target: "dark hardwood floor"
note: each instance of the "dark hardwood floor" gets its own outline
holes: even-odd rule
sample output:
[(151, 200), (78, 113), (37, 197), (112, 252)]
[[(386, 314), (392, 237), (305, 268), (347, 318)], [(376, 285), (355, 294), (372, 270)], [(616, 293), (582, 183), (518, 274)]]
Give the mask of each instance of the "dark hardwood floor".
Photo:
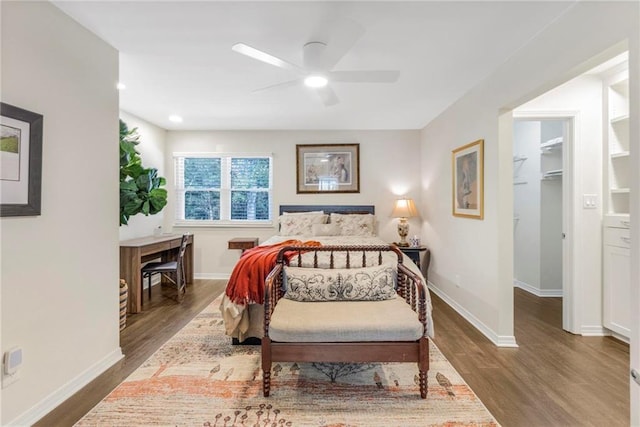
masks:
[[(629, 382), (628, 378), (629, 346), (610, 337), (582, 337), (569, 334), (561, 329), (561, 300), (557, 298), (538, 298), (516, 288), (515, 293), (515, 333), (519, 348), (498, 348), (445, 303), (432, 293), (436, 337), (434, 341), (502, 426), (629, 426)], [(194, 285), (188, 287), (185, 299), (180, 305), (162, 296), (159, 288), (154, 286), (151, 304), (144, 300), (144, 313), (128, 317), (128, 326), (121, 334), (121, 346), (126, 357), (38, 422), (36, 426), (71, 426), (103, 398), (151, 355), (157, 349), (222, 292), (226, 281), (196, 280)]]
[(562, 330), (562, 300), (558, 298), (538, 298), (516, 287), (515, 291), (515, 335), (519, 348), (498, 348), (447, 305), (432, 293), (434, 323), (436, 334), (434, 342), (500, 423), (504, 426), (628, 426), (630, 422), (629, 407), (629, 345), (610, 337), (584, 337), (571, 334)]
[(147, 293), (143, 291), (143, 312), (127, 316), (127, 326), (120, 334), (120, 344), (125, 357), (35, 424), (35, 427), (71, 426), (75, 423), (98, 403), (112, 390), (135, 370), (165, 342), (181, 329), (217, 297), (222, 293), (226, 284), (227, 280), (195, 280), (193, 284), (189, 284), (181, 305), (172, 299), (175, 295), (175, 289), (169, 287), (153, 286), (151, 302), (147, 301)]

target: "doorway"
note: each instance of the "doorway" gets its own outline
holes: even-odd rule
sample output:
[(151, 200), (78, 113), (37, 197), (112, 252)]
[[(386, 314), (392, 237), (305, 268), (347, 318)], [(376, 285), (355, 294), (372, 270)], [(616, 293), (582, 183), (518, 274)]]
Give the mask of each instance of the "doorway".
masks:
[(546, 116), (527, 112), (519, 114), (514, 121), (513, 148), (514, 253), (514, 286), (540, 297), (563, 297), (563, 329), (572, 331), (570, 311), (573, 305), (571, 279), (570, 245), (565, 238), (571, 222), (569, 215), (571, 211), (570, 196), (572, 187), (570, 154), (573, 146), (573, 118), (556, 114)]

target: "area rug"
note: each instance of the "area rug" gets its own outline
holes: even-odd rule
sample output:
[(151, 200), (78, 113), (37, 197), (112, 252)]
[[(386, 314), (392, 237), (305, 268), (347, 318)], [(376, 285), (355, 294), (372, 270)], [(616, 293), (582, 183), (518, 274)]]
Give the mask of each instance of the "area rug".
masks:
[(431, 343), (427, 400), (420, 399), (417, 381), (417, 365), (413, 363), (338, 364), (280, 363), (273, 365), (271, 397), (262, 397), (260, 346), (233, 346), (224, 333), (223, 321), (218, 309), (221, 299), (216, 299), (76, 424), (80, 426), (141, 426), (145, 425), (182, 426), (274, 426), (331, 426), (335, 427), (358, 426), (498, 426), (497, 422), (474, 393), (436, 347)]

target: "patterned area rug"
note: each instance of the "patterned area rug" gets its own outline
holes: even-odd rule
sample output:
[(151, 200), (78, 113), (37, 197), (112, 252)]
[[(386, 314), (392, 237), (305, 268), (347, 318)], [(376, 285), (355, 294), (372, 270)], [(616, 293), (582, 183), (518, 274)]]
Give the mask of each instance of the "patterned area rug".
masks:
[(233, 346), (224, 334), (223, 322), (218, 307), (221, 299), (217, 299), (170, 340), (81, 420), (75, 425), (82, 426), (131, 426), (154, 425), (191, 426), (336, 426), (498, 426), (497, 422), (437, 348), (432, 343), (428, 380), (429, 392), (426, 400), (420, 399), (417, 383), (417, 367), (415, 363), (361, 364), (280, 363), (273, 366), (271, 397), (262, 397), (259, 346)]

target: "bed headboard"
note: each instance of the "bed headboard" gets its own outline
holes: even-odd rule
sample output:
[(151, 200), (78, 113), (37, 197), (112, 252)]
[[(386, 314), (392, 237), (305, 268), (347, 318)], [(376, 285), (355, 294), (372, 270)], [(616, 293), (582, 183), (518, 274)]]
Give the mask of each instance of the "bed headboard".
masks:
[(350, 214), (375, 214), (375, 206), (371, 205), (280, 205), (279, 210), (279, 215), (281, 215), (285, 212), (296, 212), (323, 211), (327, 214), (333, 213)]

